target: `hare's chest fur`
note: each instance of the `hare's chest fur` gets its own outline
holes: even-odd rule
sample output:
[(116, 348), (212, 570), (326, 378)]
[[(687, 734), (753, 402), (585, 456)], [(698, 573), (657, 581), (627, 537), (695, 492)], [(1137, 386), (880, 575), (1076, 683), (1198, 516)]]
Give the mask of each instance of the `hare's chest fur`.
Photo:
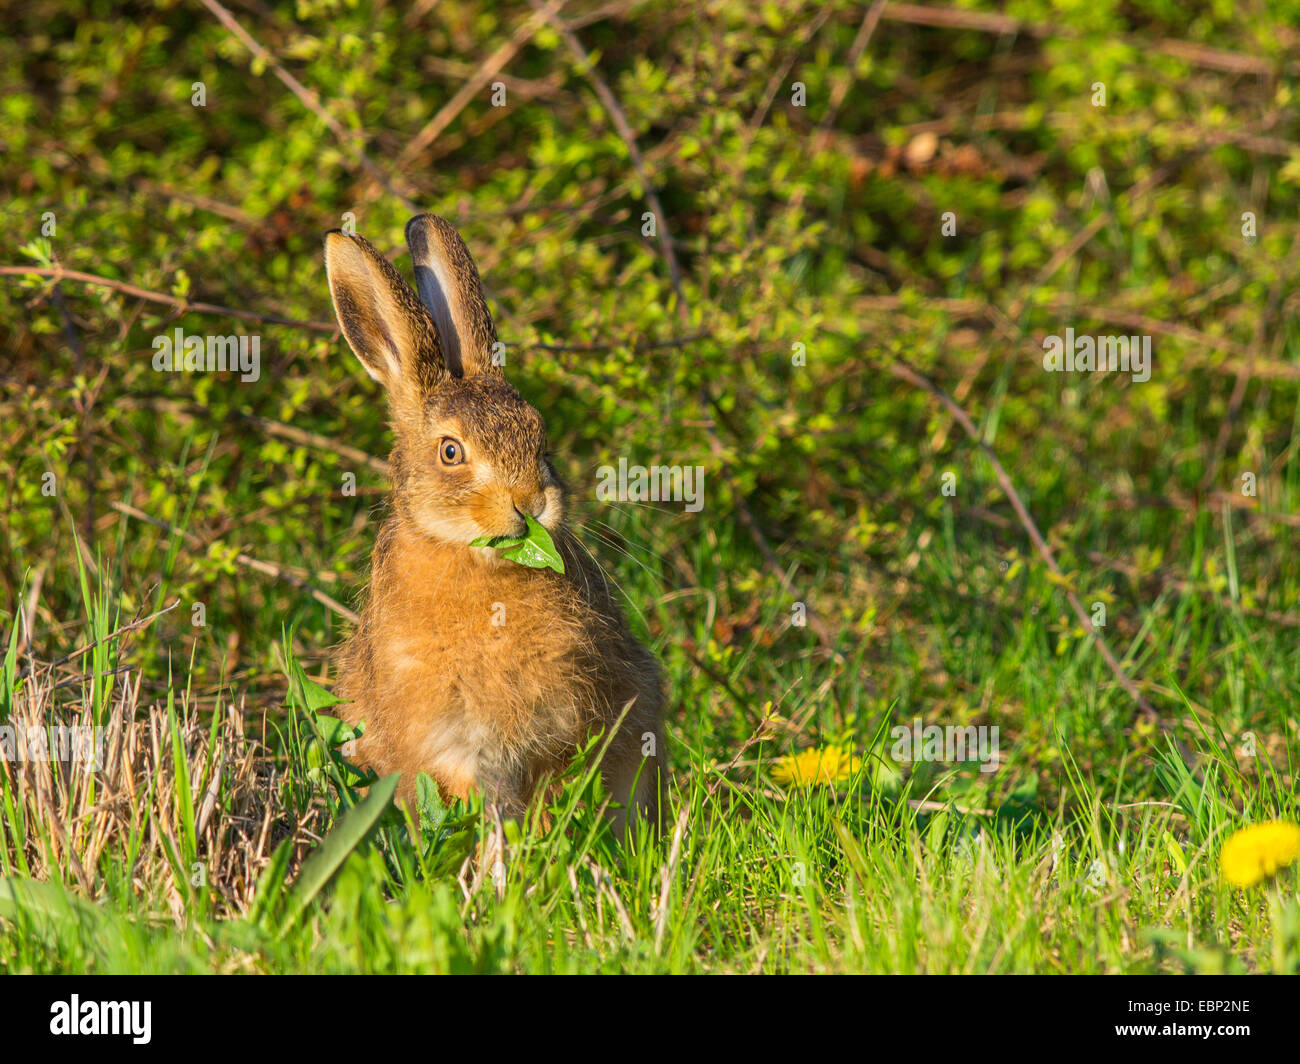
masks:
[(483, 560), (466, 549), (441, 545), (398, 531), (376, 560), (364, 626), (349, 649), (350, 664), (344, 679), (353, 717), (368, 723), (361, 752), (382, 771), (407, 771), (418, 765), (435, 775), (448, 791), (461, 792), (486, 780), (509, 777), (522, 786), (542, 771), (561, 768), (601, 712), (600, 619), (592, 613), (570, 582), (558, 574)]

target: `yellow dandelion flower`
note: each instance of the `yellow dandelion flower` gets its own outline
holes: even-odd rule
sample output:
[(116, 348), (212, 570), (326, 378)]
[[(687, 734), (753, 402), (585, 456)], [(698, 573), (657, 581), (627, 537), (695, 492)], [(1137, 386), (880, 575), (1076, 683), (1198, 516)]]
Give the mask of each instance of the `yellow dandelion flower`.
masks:
[(862, 760), (845, 748), (831, 746), (811, 749), (778, 759), (772, 766), (772, 778), (781, 785), (809, 787), (821, 784), (831, 785), (849, 780), (860, 768)]
[(1246, 827), (1234, 833), (1223, 846), (1220, 855), (1220, 863), (1223, 876), (1230, 884), (1239, 887), (1249, 887), (1275, 875), (1280, 870), (1300, 858), (1300, 825), (1287, 822), (1272, 821)]

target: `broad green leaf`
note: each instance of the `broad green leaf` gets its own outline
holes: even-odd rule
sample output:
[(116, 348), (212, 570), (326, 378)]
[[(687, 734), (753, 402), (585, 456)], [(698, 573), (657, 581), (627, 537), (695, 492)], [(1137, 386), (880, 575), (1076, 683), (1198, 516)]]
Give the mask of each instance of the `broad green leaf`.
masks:
[(417, 808), (419, 815), (420, 832), (427, 839), (434, 839), (448, 815), (449, 810), (442, 800), (436, 784), (426, 772), (419, 772), (417, 776)]
[(355, 728), (338, 718), (323, 713), (315, 713), (314, 718), (318, 729), (324, 742), (331, 747), (336, 747), (360, 737), (364, 732), (364, 724)]
[(288, 907), (280, 929), (282, 936), (293, 925), (350, 854), (365, 838), (392, 802), (400, 775), (395, 773), (377, 782), (364, 799), (341, 816), (334, 828), (302, 866), (287, 903)]
[(293, 656), (288, 652), (286, 643), (285, 664), (289, 683), (288, 702), (291, 707), (313, 713), (345, 701), (336, 696), (307, 677), (304, 671)]
[(549, 533), (529, 514), (526, 518), (528, 531), (524, 537), (480, 537), (472, 541), (470, 546), (487, 546), (498, 550), (509, 560), (531, 568), (551, 568), (560, 573), (564, 572), (563, 560), (559, 554)]

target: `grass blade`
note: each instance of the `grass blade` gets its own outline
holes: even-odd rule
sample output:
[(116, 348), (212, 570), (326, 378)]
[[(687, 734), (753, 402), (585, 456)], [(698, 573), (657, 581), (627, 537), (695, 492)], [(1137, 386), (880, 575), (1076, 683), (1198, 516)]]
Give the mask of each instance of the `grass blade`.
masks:
[(343, 814), (333, 829), (303, 866), (291, 892), (285, 917), (280, 930), (281, 936), (293, 925), (351, 853), (364, 839), (392, 802), (400, 774), (393, 774), (377, 782), (363, 800)]

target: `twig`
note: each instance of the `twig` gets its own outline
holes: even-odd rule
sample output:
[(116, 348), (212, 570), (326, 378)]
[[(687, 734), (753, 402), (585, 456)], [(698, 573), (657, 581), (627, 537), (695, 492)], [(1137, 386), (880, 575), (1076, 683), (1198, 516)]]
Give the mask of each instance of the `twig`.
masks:
[[(227, 420), (236, 420), (256, 427), (268, 435), (283, 438), (299, 445), (333, 453), (351, 463), (364, 466), (380, 474), (387, 475), (390, 467), (387, 461), (325, 435), (312, 432), (258, 415), (251, 414), (238, 410), (229, 410)], [(148, 408), (162, 411), (183, 419), (204, 419), (210, 422), (217, 421), (211, 408), (158, 395), (143, 394), (126, 397), (117, 401), (118, 405), (128, 408)]]
[(0, 275), (19, 276), (27, 275), (79, 281), (86, 284), (109, 288), (140, 299), (177, 308), (180, 312), (213, 313), (242, 320), (279, 324), (321, 332), (336, 332), (338, 326), (332, 322), (317, 322), (296, 320), (273, 315), (235, 309), (205, 302), (192, 302), (109, 278), (61, 267), (0, 266)]
[[(1240, 367), (1225, 417), (1220, 425), (1210, 460), (1200, 486), (1202, 491), (1208, 491), (1216, 481), (1225, 458), (1228, 444), (1249, 382), (1252, 377), (1264, 343), (1270, 320), (1275, 316), (1284, 290), (1290, 279), (1288, 267), (1293, 266), (1300, 248), (1300, 231), (1294, 237), (1285, 262), (1268, 294), (1263, 311), (1258, 317), (1255, 336), (1249, 352)], [(1279, 329), (1278, 340), (1283, 340), (1285, 329)]]
[[(1049, 299), (1046, 305), (1054, 311), (1068, 311), (1077, 316), (1182, 339), (1195, 347), (1216, 351), (1235, 357), (1247, 357), (1250, 347), (1176, 323), (1165, 322), (1136, 312), (1093, 305), (1077, 305), (1071, 295), (1061, 295)], [(978, 318), (996, 323), (1002, 312), (991, 304), (976, 299), (964, 298), (926, 297), (923, 308), (943, 311), (956, 317)], [(1260, 359), (1256, 363), (1254, 377), (1287, 380), (1300, 380), (1300, 367), (1290, 363)], [(870, 312), (890, 312), (904, 309), (903, 298), (893, 295), (869, 295), (856, 298), (852, 304), (858, 310)], [(1189, 351), (1182, 359), (1184, 365), (1199, 367), (1216, 373), (1236, 373), (1236, 368), (1212, 362)]]
[[(770, 570), (777, 578), (786, 594), (794, 601), (804, 602), (807, 625), (814, 632), (823, 648), (833, 654), (835, 650), (835, 640), (819, 613), (807, 602), (805, 597), (793, 584), (789, 576), (772, 549), (747, 503), (736, 487), (730, 464), (725, 457), (725, 449), (713, 428), (705, 423), (704, 428), (712, 454), (718, 462), (724, 477), (732, 487), (735, 511), (738, 518), (758, 547)], [(713, 400), (706, 387), (702, 385), (707, 403), (713, 405)]]
[(335, 117), (324, 108), (315, 92), (307, 88), (280, 64), (278, 59), (249, 35), (226, 8), (217, 0), (201, 0), (206, 8), (257, 57), (265, 61), (279, 80), (314, 114), (320, 118), (344, 147), (354, 152), (357, 159), (371, 177), (413, 212), (419, 211), (414, 201), (394, 186), (387, 176), (369, 157), (355, 135), (348, 132)]
[(539, 3), (534, 3), (534, 13), (524, 20), (509, 39), (484, 61), (457, 92), (417, 134), (398, 156), (395, 166), (400, 171), (405, 171), (452, 123), (470, 101), (492, 78), (498, 74), (535, 34), (542, 24), (558, 13), (567, 0), (551, 0), (544, 7)]
[[(307, 592), (316, 600), (331, 610), (355, 624), (360, 622), (360, 616), (305, 580), (279, 566), (259, 560), (239, 551), (233, 558), (237, 563), (282, 581)], [(111, 505), (116, 510), (126, 515), (146, 522), (177, 535), (192, 544), (202, 544), (202, 540), (196, 534), (186, 531), (120, 501), (113, 501)]]
[[(876, 0), (867, 12), (850, 49), (850, 57), (843, 74), (832, 87), (828, 108), (818, 128), (811, 153), (815, 155), (825, 150), (830, 138), (830, 129), (851, 83), (856, 63), (879, 22), (884, 0)], [(738, 184), (742, 181), (745, 162), (749, 155), (752, 143), (771, 106), (780, 85), (788, 75), (799, 52), (817, 33), (835, 9), (830, 5), (826, 5), (819, 16), (810, 21), (803, 30), (799, 43), (792, 51), (784, 66), (769, 79), (761, 104), (747, 125), (742, 148), (736, 155), (737, 163), (731, 176)], [(788, 211), (793, 214), (801, 208), (807, 185), (800, 184), (793, 195)], [(751, 240), (756, 239), (751, 219), (750, 228)]]
[(689, 323), (689, 310), (683, 294), (681, 270), (674, 251), (666, 214), (652, 183), (632, 130), (618, 101), (592, 62), (590, 55), (570, 27), (539, 0), (529, 0), (530, 5), (537, 11), (545, 13), (548, 20), (565, 41), (597, 95), (625, 146), (656, 220), (656, 229), (662, 255), (667, 266), (676, 297), (678, 312), (684, 323)]
[[(1206, 141), (1155, 170), (1144, 179), (1130, 189), (1113, 205), (1103, 210), (1077, 232), (1067, 243), (1057, 250), (1029, 284), (1030, 291), (1044, 286), (1048, 280), (1107, 224), (1115, 218), (1119, 202), (1135, 202), (1177, 171), (1189, 160), (1212, 146), (1208, 137)], [(1008, 317), (1018, 319), (1027, 301), (1022, 295), (1014, 300), (1008, 311)]]
[(815, 150), (820, 151), (825, 145), (826, 139), (854, 79), (858, 62), (873, 36), (887, 5), (883, 0), (876, 0), (867, 11), (851, 46), (844, 70), (831, 89), (828, 109), (820, 124), (818, 146)]
[[(61, 267), (0, 266), (0, 275), (22, 276), (27, 275), (77, 281), (94, 286), (106, 287), (146, 301), (172, 306), (182, 313), (212, 313), (247, 320), (294, 327), (321, 333), (337, 333), (339, 328), (335, 322), (297, 320), (269, 314), (239, 310), (210, 303), (188, 301), (112, 279)], [(712, 337), (712, 330), (702, 329), (688, 334), (659, 340), (599, 341), (583, 344), (556, 344), (504, 340), (507, 346), (522, 351), (544, 351), (556, 353), (598, 353), (628, 347), (637, 352), (681, 348)]]
[[(180, 602), (179, 598), (172, 604), (145, 617), (141, 617), (139, 611), (132, 621), (102, 638), (94, 641), (50, 663), (48, 667), (52, 669), (76, 659), (96, 648), (120, 636), (126, 636), (151, 624), (158, 618), (176, 609)], [(19, 676), (32, 675), (32, 670), (25, 666)]]
[(1230, 600), (1223, 599), (1211, 589), (1200, 587), (1191, 582), (1156, 572), (1145, 574), (1136, 566), (1121, 559), (1114, 559), (1095, 551), (1089, 551), (1086, 556), (1094, 563), (1111, 569), (1135, 581), (1148, 574), (1157, 581), (1162, 588), (1172, 588), (1180, 592), (1200, 595), (1209, 599), (1228, 611), (1238, 610), (1245, 615), (1284, 627), (1300, 628), (1300, 614), (1289, 614), (1276, 611), (1248, 608)]
[(783, 65), (773, 72), (765, 88), (763, 96), (757, 109), (749, 121), (742, 149), (738, 154), (741, 160), (742, 167), (757, 130), (761, 127), (782, 84), (788, 76), (802, 48), (818, 33), (835, 9), (832, 5), (827, 5), (815, 16), (806, 22), (800, 32), (798, 41), (791, 50)]
[(706, 797), (711, 798), (726, 779), (726, 774), (739, 764), (744, 755), (752, 746), (763, 738), (770, 722), (770, 717), (765, 716), (754, 731), (736, 752), (728, 764), (717, 771), (717, 778), (706, 788)]
[[(946, 7), (903, 3), (887, 3), (883, 17), (888, 21), (948, 29), (970, 30), (1001, 35), (1023, 35), (1039, 39), (1059, 38), (1068, 39), (1078, 36), (1066, 28), (1052, 24), (1034, 23), (998, 13), (955, 9)], [(1122, 39), (1147, 51), (1153, 50), (1179, 58), (1193, 65), (1228, 73), (1274, 76), (1284, 72), (1294, 74), (1300, 71), (1300, 63), (1275, 64), (1267, 59), (1175, 39), (1142, 40), (1131, 36)]]
[[(1044, 286), (1048, 280), (1107, 224), (1115, 218), (1120, 202), (1134, 203), (1193, 159), (1211, 150), (1230, 139), (1220, 131), (1214, 131), (1206, 134), (1199, 143), (1153, 171), (1150, 175), (1129, 189), (1112, 205), (1103, 210), (1076, 233), (1074, 237), (1057, 251), (1029, 284), (1027, 293)], [(1017, 320), (1028, 301), (1028, 294), (1023, 294), (1015, 299), (1008, 310), (1008, 317)], [(1266, 131), (1276, 124), (1281, 113), (1275, 110), (1260, 121), (1259, 130)]]
[(1124, 509), (1159, 508), (1177, 509), (1190, 514), (1196, 513), (1202, 504), (1208, 502), (1221, 506), (1225, 505), (1242, 512), (1251, 519), (1300, 528), (1300, 514), (1280, 513), (1258, 509), (1251, 498), (1242, 496), (1235, 492), (1213, 491), (1198, 497), (1190, 497), (1175, 493), (1155, 496), (1121, 495), (1113, 499), (1113, 506)]
[(670, 338), (660, 341), (633, 340), (627, 345), (604, 341), (585, 344), (564, 344), (528, 343), (516, 345), (524, 351), (539, 350), (564, 353), (569, 352), (597, 353), (611, 351), (620, 346), (628, 346), (635, 352), (677, 348), (682, 348), (700, 340), (712, 338), (712, 331), (706, 329), (688, 335)]
[[(1082, 132), (1079, 116), (1070, 112), (1032, 113), (1018, 110), (975, 115), (963, 114), (911, 123), (903, 127), (906, 143), (922, 133), (933, 133), (940, 137), (958, 136), (967, 137), (973, 132), (1005, 131), (1018, 132), (1035, 129), (1044, 124), (1077, 133)], [(1270, 137), (1239, 130), (1219, 130), (1192, 124), (1161, 122), (1161, 130), (1198, 142), (1211, 132), (1222, 137), (1222, 142), (1259, 154), (1289, 157), (1294, 146), (1283, 137)], [(1107, 124), (1108, 132), (1117, 139), (1148, 136), (1150, 125), (1149, 120), (1126, 120), (1122, 117), (1110, 115)]]

